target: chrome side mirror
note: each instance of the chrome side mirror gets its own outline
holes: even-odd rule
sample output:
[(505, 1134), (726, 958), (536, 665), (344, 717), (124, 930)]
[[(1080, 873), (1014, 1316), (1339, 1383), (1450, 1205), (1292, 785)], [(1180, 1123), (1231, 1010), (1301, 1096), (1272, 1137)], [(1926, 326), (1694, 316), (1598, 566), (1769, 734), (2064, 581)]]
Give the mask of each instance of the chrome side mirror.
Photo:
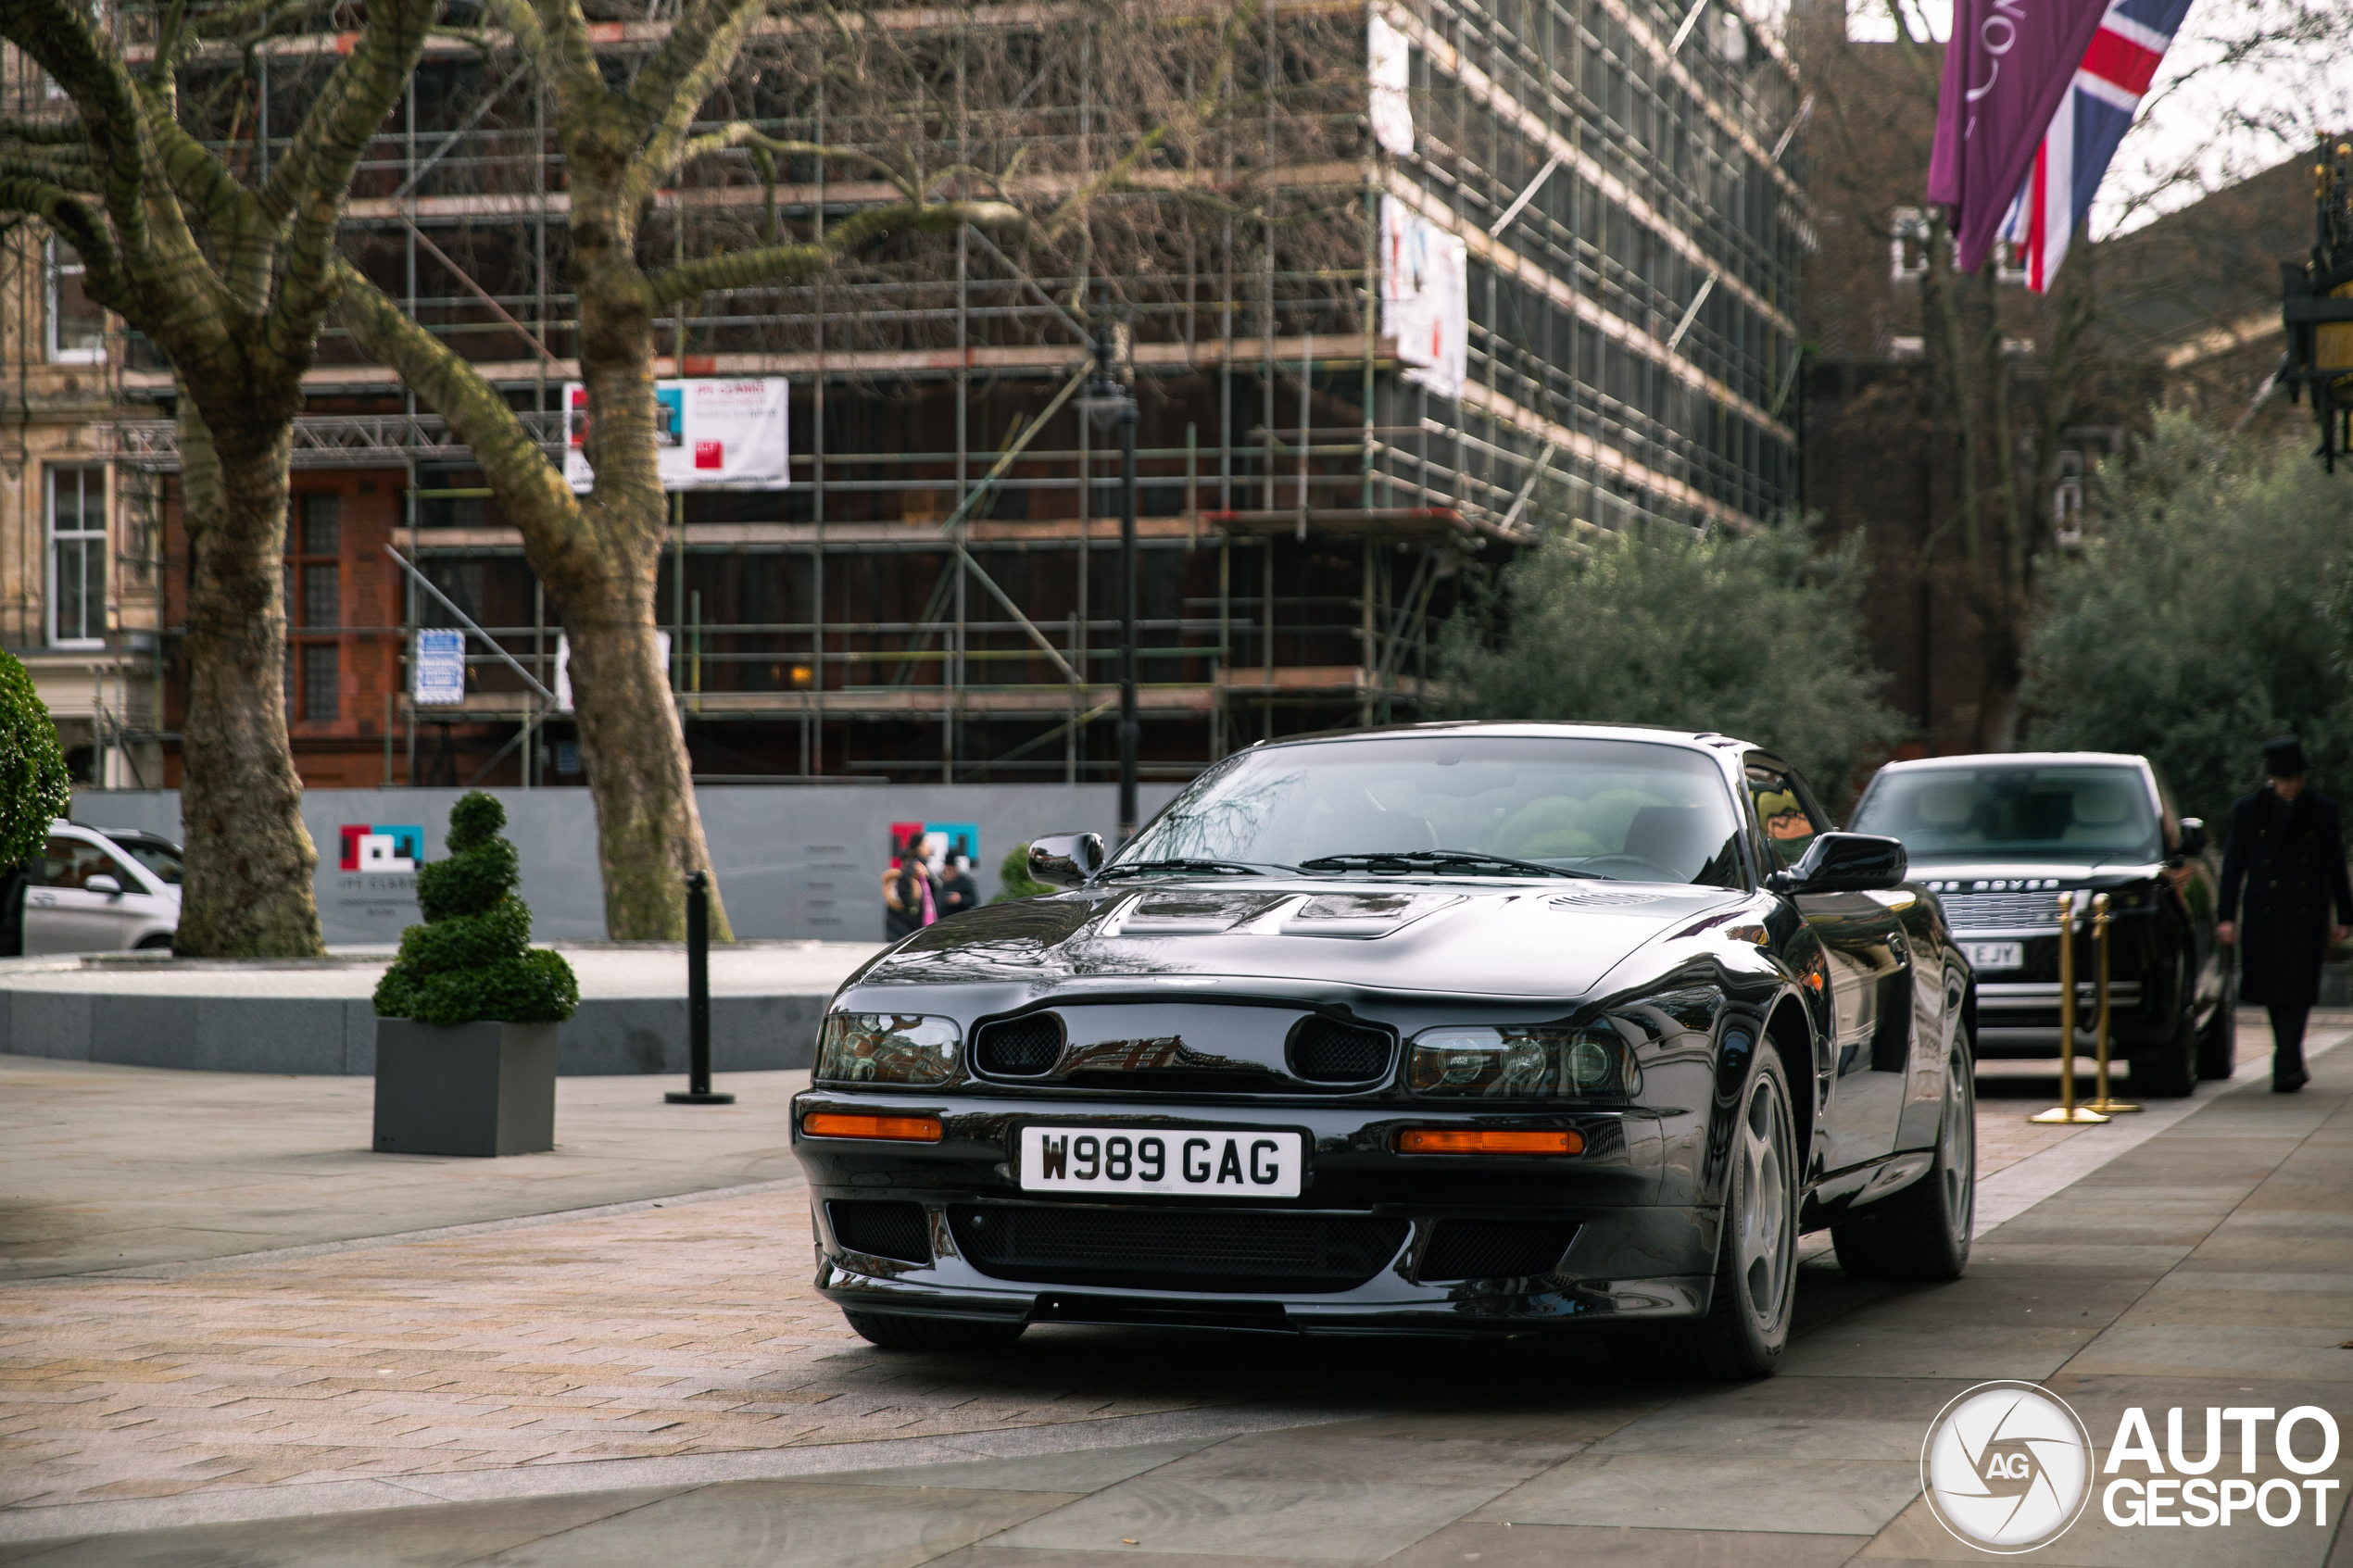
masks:
[(1028, 852), (1028, 872), (1033, 880), (1057, 887), (1075, 888), (1089, 884), (1105, 860), (1103, 839), (1096, 833), (1046, 836), (1032, 841)]

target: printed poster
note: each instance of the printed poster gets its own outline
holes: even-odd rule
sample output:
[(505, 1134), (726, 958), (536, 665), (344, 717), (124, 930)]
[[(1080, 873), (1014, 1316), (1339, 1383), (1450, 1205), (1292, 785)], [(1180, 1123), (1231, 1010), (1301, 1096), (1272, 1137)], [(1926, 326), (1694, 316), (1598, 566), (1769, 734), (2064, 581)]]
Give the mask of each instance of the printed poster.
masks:
[[(788, 487), (787, 383), (784, 378), (703, 378), (656, 382), (655, 419), (658, 462), (663, 489), (783, 489)], [(585, 385), (574, 382), (564, 386), (566, 481), (578, 493), (592, 488), (595, 477), (584, 453), (590, 415)]]
[(1382, 334), (1395, 340), (1399, 358), (1407, 368), (1404, 378), (1451, 398), (1460, 398), (1467, 370), (1467, 287), (1466, 242), (1424, 219), (1392, 196), (1383, 196), (1381, 209), (1383, 280)]

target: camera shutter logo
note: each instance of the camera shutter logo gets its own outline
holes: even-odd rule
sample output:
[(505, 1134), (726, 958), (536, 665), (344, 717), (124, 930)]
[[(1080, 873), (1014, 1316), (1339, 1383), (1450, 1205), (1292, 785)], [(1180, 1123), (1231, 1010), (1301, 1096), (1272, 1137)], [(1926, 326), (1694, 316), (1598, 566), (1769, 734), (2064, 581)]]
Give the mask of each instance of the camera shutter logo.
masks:
[(1992, 1554), (2018, 1554), (2035, 1550), (2063, 1536), (2088, 1503), (2093, 1481), (2089, 1432), (2067, 1403), (2032, 1383), (1996, 1382), (1974, 1386), (1947, 1404), (1931, 1424), (1922, 1449), (1922, 1488), (1940, 1524), (1963, 1542)]

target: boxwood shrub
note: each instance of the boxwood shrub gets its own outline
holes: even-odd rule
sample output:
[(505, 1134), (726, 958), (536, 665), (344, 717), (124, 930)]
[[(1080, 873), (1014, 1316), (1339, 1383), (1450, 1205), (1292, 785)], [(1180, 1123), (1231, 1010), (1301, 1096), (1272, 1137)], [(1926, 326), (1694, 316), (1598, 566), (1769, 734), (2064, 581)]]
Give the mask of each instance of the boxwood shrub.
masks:
[(577, 978), (560, 955), (529, 947), (530, 910), (515, 894), (520, 867), (513, 845), (498, 834), (506, 821), (503, 808), (494, 797), (474, 790), (457, 802), (450, 812), (447, 859), (421, 864), (416, 874), (420, 905), (427, 923), (405, 929), (397, 957), (374, 991), (374, 1010), (380, 1016), (406, 1018), (446, 1027), (474, 1022), (559, 1022), (573, 1016), (578, 1002)]

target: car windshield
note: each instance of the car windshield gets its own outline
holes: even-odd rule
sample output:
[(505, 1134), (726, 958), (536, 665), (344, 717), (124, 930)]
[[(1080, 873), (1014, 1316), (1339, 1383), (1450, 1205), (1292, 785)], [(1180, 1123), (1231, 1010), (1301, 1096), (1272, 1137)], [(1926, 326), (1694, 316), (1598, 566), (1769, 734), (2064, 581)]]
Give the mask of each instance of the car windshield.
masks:
[[(1741, 885), (1737, 819), (1720, 771), (1706, 756), (1673, 746), (1617, 740), (1489, 735), (1455, 733), (1304, 743), (1247, 751), (1201, 777), (1134, 839), (1114, 863), (1207, 859), (1277, 870), (1306, 867), (1337, 856), (1355, 863), (1327, 869), (1491, 875), (1538, 874), (1541, 869), (1622, 880)], [(1474, 862), (1484, 856), (1530, 863), (1526, 871)]]
[(2131, 766), (2095, 765), (2020, 765), (1891, 771), (1873, 783), (1849, 825), (1856, 831), (1901, 838), (1909, 855), (2024, 859), (2126, 856), (2148, 860), (2161, 858), (2158, 826), (2142, 773)]

